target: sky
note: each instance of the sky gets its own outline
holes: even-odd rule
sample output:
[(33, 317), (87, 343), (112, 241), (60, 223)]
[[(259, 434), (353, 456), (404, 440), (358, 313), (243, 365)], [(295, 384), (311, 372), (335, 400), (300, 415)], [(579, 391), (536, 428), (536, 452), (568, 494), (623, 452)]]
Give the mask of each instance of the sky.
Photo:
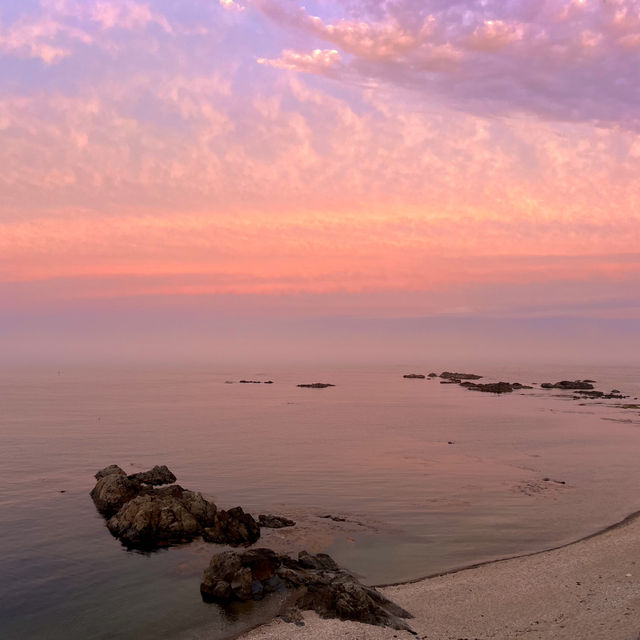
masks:
[(90, 357), (239, 359), (405, 361), (450, 354), (459, 362), (472, 357), (634, 361), (640, 336), (640, 0), (168, 0), (3, 0), (0, 4), (0, 350), (10, 359)]

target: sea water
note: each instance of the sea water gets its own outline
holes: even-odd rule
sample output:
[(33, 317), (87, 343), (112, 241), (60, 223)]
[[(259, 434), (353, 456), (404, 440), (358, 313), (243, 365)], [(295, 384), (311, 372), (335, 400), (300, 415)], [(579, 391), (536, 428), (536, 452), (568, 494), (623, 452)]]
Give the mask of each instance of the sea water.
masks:
[[(198, 367), (104, 369), (95, 367), (5, 370), (0, 376), (0, 576), (0, 637), (62, 639), (226, 638), (242, 632), (264, 616), (264, 603), (226, 608), (200, 601), (199, 578), (217, 545), (191, 544), (149, 554), (128, 551), (110, 535), (89, 496), (95, 471), (112, 463), (132, 472), (167, 463), (184, 487), (200, 491), (223, 508), (241, 505), (250, 513), (336, 514), (361, 523), (344, 535), (338, 527), (324, 550), (368, 584), (400, 582), (495, 558), (536, 551), (573, 541), (640, 509), (640, 411), (618, 406), (640, 396), (640, 368), (487, 366), (477, 371), (491, 380), (537, 382), (594, 377), (600, 390), (619, 389), (632, 397), (626, 401), (577, 401), (570, 392), (533, 390), (500, 395), (473, 392), (435, 380), (407, 380), (402, 374), (444, 369), (433, 363), (422, 366), (265, 369)], [(298, 388), (297, 384), (321, 381), (337, 385), (326, 389)], [(273, 385), (237, 383), (243, 378), (274, 381)]]

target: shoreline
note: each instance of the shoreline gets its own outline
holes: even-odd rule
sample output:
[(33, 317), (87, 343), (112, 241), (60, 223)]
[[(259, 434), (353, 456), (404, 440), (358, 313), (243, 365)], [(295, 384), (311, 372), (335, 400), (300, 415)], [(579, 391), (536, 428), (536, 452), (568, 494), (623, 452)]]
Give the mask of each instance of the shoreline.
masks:
[(433, 573), (426, 576), (412, 579), (405, 581), (372, 585), (375, 589), (382, 589), (416, 584), (424, 581), (456, 574), (464, 571), (476, 569), (486, 566), (508, 561), (531, 557), (564, 549), (603, 535), (611, 531), (627, 526), (640, 518), (640, 509), (637, 509), (621, 520), (597, 530), (592, 533), (572, 541), (556, 546), (536, 551), (488, 560), (440, 572)]
[[(638, 640), (640, 636), (640, 510), (636, 510), (621, 520), (577, 540), (540, 551), (486, 561), (408, 581), (375, 586), (386, 596), (416, 616), (409, 622), (419, 638), (439, 640), (483, 640), (487, 638), (508, 640), (523, 637), (539, 640), (573, 639), (583, 637), (593, 640)], [(276, 618), (237, 636), (245, 640), (322, 640), (368, 638), (375, 640), (412, 636), (392, 629), (336, 620), (325, 620), (310, 612), (304, 612), (304, 626), (298, 627)]]

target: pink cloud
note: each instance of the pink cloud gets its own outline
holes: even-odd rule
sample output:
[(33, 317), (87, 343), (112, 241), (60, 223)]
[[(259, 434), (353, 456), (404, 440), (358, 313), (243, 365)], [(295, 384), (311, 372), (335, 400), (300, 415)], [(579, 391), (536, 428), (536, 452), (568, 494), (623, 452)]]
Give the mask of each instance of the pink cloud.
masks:
[(324, 50), (316, 49), (309, 53), (299, 53), (289, 50), (285, 50), (280, 58), (272, 59), (258, 58), (256, 62), (278, 68), (314, 73), (325, 73), (339, 65), (341, 61), (340, 53), (336, 50)]

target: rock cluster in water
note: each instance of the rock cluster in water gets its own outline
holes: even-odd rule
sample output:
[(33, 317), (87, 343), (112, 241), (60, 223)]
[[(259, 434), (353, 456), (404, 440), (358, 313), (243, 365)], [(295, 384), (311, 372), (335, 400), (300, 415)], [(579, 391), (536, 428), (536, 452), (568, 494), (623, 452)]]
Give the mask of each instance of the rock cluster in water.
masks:
[(323, 554), (312, 555), (304, 551), (300, 552), (297, 559), (278, 554), (268, 549), (255, 549), (241, 552), (230, 551), (215, 555), (204, 572), (200, 588), (203, 599), (210, 602), (227, 603), (237, 601), (259, 600), (269, 593), (292, 591), (295, 595), (295, 604), (299, 609), (316, 611), (321, 617), (349, 620), (401, 630), (412, 631), (405, 620), (414, 616), (383, 596), (375, 589), (361, 584), (355, 577), (337, 565), (330, 556)]
[(510, 393), (515, 390), (528, 389), (532, 389), (533, 387), (516, 382), (512, 383), (503, 381), (495, 383), (474, 383), (469, 381), (460, 383), (460, 386), (466, 387), (467, 389), (476, 391), (500, 394), (505, 393)]
[(450, 372), (446, 371), (440, 374), (440, 378), (451, 380), (455, 382), (459, 382), (463, 380), (475, 380), (480, 379), (484, 376), (482, 376), (475, 374)]
[(165, 466), (157, 466), (148, 471), (129, 475), (116, 465), (111, 465), (95, 474), (97, 482), (90, 494), (97, 508), (107, 519), (107, 527), (111, 533), (128, 547), (148, 550), (188, 541), (202, 535), (205, 540), (236, 546), (253, 544), (260, 537), (260, 529), (251, 515), (245, 514), (240, 507), (227, 511), (219, 510), (215, 504), (206, 500), (200, 493), (187, 490), (175, 484), (176, 476)]

